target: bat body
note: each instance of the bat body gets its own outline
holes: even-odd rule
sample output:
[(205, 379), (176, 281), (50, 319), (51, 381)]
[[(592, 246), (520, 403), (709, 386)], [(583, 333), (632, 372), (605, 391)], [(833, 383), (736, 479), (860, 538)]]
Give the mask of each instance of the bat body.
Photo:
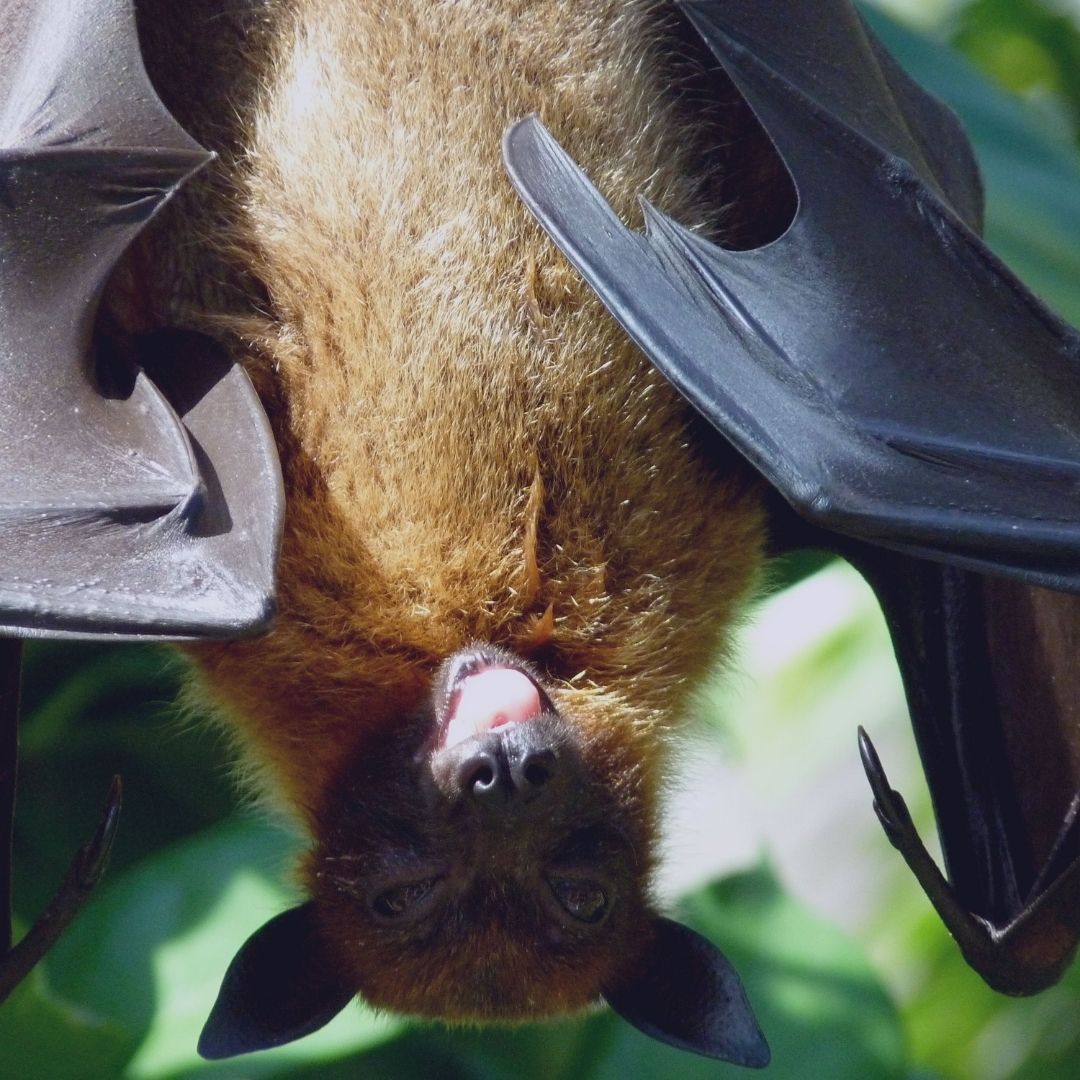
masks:
[[(110, 296), (118, 324), (128, 311), (214, 335), (242, 361), (263, 395), (280, 453), (287, 502), (274, 627), (260, 639), (200, 646), (191, 652), (236, 737), (253, 788), (297, 815), (315, 842), (303, 875), (314, 901), (273, 931), (276, 948), (249, 948), (244, 956), (285, 955), (301, 930), (332, 1009), (357, 990), (376, 1006), (465, 1020), (520, 1019), (580, 1009), (613, 989), (653, 936), (647, 889), (668, 740), (696, 682), (715, 661), (762, 558), (761, 490), (732, 452), (711, 447), (685, 404), (620, 331), (526, 213), (500, 168), (500, 136), (511, 121), (538, 106), (601, 171), (628, 211), (638, 190), (715, 230), (705, 165), (708, 129), (679, 113), (667, 79), (692, 59), (671, 60), (676, 13), (657, 4), (399, 4), (392, 7), (321, 1), (259, 6), (238, 20), (232, 57), (195, 45), (176, 60), (188, 15), (140, 8), (148, 67), (169, 107), (218, 158), (145, 233)], [(285, 995), (284, 979), (260, 963), (241, 991), (227, 988), (202, 1048), (211, 1055), (248, 1049), (236, 1020), (260, 980)], [(294, 1007), (288, 1032), (322, 1014), (322, 996)], [(232, 98), (213, 84), (225, 71)]]
[[(179, 227), (258, 276), (270, 304), (214, 308), (198, 296), (163, 315), (163, 323), (237, 321), (235, 340), (267, 401), (281, 454), (288, 498), (275, 629), (260, 640), (197, 650), (196, 657), (240, 718), (253, 755), (304, 814), (315, 808), (352, 745), (423, 702), (440, 663), (476, 641), (496, 644), (543, 661), (570, 707), (599, 716), (625, 702), (625, 726), (653, 745), (709, 662), (758, 563), (762, 533), (758, 502), (734, 460), (716, 464), (691, 436), (689, 411), (619, 332), (529, 219), (500, 171), (499, 144), (506, 125), (538, 102), (575, 120), (568, 128), (629, 205), (642, 186), (696, 220), (709, 216), (693, 161), (704, 149), (667, 104), (648, 42), (658, 14), (636, 4), (574, 15), (572, 5), (517, 18), (514, 12), (404, 5), (395, 17), (319, 2), (265, 15), (283, 21), (270, 48), (251, 57), (259, 97), (238, 139), (247, 142), (244, 158), (221, 167), (228, 203), (219, 226), (197, 185), (173, 211)], [(162, 218), (145, 246), (190, 250)], [(180, 277), (197, 291), (206, 275), (195, 261)], [(603, 149), (610, 140), (628, 147), (614, 157)], [(438, 65), (429, 53), (436, 39), (445, 55)], [(627, 76), (640, 65), (640, 87)]]

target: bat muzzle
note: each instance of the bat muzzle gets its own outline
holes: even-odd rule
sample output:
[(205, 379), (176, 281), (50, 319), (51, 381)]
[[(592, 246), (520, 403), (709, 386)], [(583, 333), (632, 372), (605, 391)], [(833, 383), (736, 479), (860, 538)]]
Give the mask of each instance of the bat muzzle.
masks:
[(583, 780), (583, 770), (576, 738), (559, 716), (552, 711), (525, 721), (485, 732), (437, 752), (432, 758), (432, 773), (437, 787), (444, 798), (456, 806), (469, 809), (485, 817), (514, 819), (540, 812), (550, 805), (565, 805), (567, 797)]

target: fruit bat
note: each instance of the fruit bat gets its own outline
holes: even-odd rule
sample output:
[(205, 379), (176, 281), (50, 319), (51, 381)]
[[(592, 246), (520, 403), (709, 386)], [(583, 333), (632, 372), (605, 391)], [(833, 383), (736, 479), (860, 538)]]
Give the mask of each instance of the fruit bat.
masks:
[[(313, 837), (302, 874), (310, 899), (257, 930), (230, 966), (200, 1048), (214, 1058), (279, 1044), (319, 1028), (357, 993), (378, 1006), (463, 1020), (512, 1020), (581, 1008), (602, 997), (643, 1031), (683, 1048), (755, 1066), (769, 1056), (735, 972), (712, 944), (652, 911), (647, 886), (669, 732), (755, 577), (767, 514), (771, 546), (832, 546), (861, 568), (878, 592), (893, 632), (946, 851), (948, 882), (930, 862), (865, 735), (861, 743), (880, 818), (977, 969), (1003, 990), (1027, 992), (1054, 980), (1076, 947), (1073, 777), (1060, 805), (1012, 774), (1022, 753), (1055, 744), (1051, 695), (1029, 725), (1024, 689), (1032, 671), (1051, 684), (1068, 656), (1007, 633), (1016, 620), (1072, 626), (1059, 590), (1075, 589), (1076, 337), (1022, 289), (976, 238), (982, 204), (977, 173), (956, 119), (900, 73), (847, 2), (570, 4), (467, 13), (425, 3), (375, 13), (337, 2), (139, 5), (123, 0), (0, 8), (0, 205), (6, 394), (0, 424), (9, 459), (0, 529), (0, 613), (10, 634), (219, 639), (266, 629), (276, 596), (278, 619), (266, 637), (192, 647), (207, 690), (225, 712), (252, 787), (285, 805)], [(505, 137), (506, 168), (526, 204), (646, 355), (724, 437), (716, 437), (614, 326), (516, 199), (498, 163), (499, 133), (530, 111)], [(623, 227), (639, 190), (647, 197), (645, 237)]]
[[(597, 9), (601, 24), (570, 3), (536, 9), (518, 52), (544, 42), (540, 74), (503, 86), (507, 69), (478, 62), (514, 21), (506, 5), (485, 18), (452, 6), (413, 3), (394, 10), (344, 3), (220, 5), (99, 2), (10, 9), (5, 90), (6, 353), (23, 373), (35, 359), (48, 375), (19, 378), (1, 429), (16, 463), (5, 504), (4, 620), (14, 632), (218, 638), (260, 630), (270, 614), (271, 570), (279, 560), (276, 625), (258, 642), (206, 644), (192, 654), (225, 710), (253, 786), (281, 802), (313, 839), (302, 875), (310, 899), (258, 930), (230, 967), (199, 1049), (218, 1058), (285, 1042), (320, 1026), (358, 993), (377, 1006), (456, 1020), (516, 1020), (583, 1009), (602, 998), (641, 1030), (688, 1050), (760, 1066), (769, 1054), (736, 974), (712, 943), (655, 912), (648, 893), (666, 734), (755, 575), (761, 528), (756, 484), (729, 451), (725, 465), (691, 443), (689, 410), (616, 327), (521, 207), (499, 164), (499, 138), (508, 122), (557, 85), (566, 42), (592, 69), (561, 107), (597, 125), (596, 88), (629, 98), (626, 51), (648, 61), (649, 6)], [(674, 131), (656, 130), (635, 158), (615, 163), (636, 190), (677, 147)], [(663, 177), (680, 209), (705, 213), (705, 200), (671, 167)], [(626, 132), (659, 117), (650, 76)], [(458, 106), (437, 115), (465, 72)], [(412, 71), (439, 59), (442, 81)], [(632, 473), (617, 480), (609, 455)]]

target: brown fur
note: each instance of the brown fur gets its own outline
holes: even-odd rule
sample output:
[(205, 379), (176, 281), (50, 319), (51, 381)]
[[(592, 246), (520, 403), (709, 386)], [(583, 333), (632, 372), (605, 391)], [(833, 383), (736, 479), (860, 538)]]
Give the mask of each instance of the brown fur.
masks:
[[(680, 112), (657, 2), (482, 0), (295, 0), (253, 5), (239, 20), (217, 19), (212, 70), (164, 54), (198, 23), (147, 0), (141, 22), (163, 95), (185, 123), (223, 154), (220, 169), (178, 205), (140, 255), (158, 272), (162, 317), (212, 329), (243, 358), (265, 399), (278, 438), (288, 495), (277, 623), (267, 637), (194, 650), (206, 684), (225, 710), (258, 786), (292, 809), (317, 838), (364, 747), (418, 709), (445, 657), (478, 640), (532, 656), (557, 707), (596, 751), (595, 775), (624, 793), (641, 842), (650, 844), (668, 733), (687, 708), (689, 692), (718, 655), (760, 563), (762, 521), (757, 490), (730, 456), (700, 439), (685, 405), (628, 341), (526, 213), (500, 166), (500, 138), (509, 122), (536, 111), (625, 218), (633, 218), (639, 191), (682, 222), (716, 228), (701, 163), (708, 148)], [(520, 1013), (583, 1005), (626, 943), (584, 962), (589, 974), (564, 973)], [(422, 1012), (406, 970), (379, 999)], [(449, 998), (465, 976), (449, 963), (429, 996)]]

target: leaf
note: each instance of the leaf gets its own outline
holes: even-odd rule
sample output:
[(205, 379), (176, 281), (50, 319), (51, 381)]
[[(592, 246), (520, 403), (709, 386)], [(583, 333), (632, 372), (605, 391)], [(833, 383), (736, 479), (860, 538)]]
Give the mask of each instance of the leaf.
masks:
[(124, 812), (111, 860), (111, 874), (185, 835), (203, 829), (229, 812), (232, 802), (221, 737), (206, 725), (180, 724), (174, 700), (181, 685), (183, 664), (174, 653), (158, 646), (73, 648), (69, 644), (33, 643), (27, 650), (26, 694), (20, 733), (20, 785), (15, 834), (16, 876), (15, 908), (25, 920), (32, 920), (50, 898), (77, 847), (93, 832), (112, 774), (121, 773), (125, 782)]
[(38, 969), (20, 984), (0, 1009), (0, 1044), (6, 1075), (55, 1080), (83, 1080), (87, 1077), (118, 1076), (135, 1049), (135, 1042), (126, 1031), (90, 1010), (57, 1000), (51, 995), (42, 972)]
[(1073, 125), (1080, 123), (1080, 33), (1068, 15), (1053, 10), (1038, 0), (975, 0), (962, 7), (951, 42), (983, 69), (1014, 92), (1035, 91), (1055, 91), (1072, 109)]

